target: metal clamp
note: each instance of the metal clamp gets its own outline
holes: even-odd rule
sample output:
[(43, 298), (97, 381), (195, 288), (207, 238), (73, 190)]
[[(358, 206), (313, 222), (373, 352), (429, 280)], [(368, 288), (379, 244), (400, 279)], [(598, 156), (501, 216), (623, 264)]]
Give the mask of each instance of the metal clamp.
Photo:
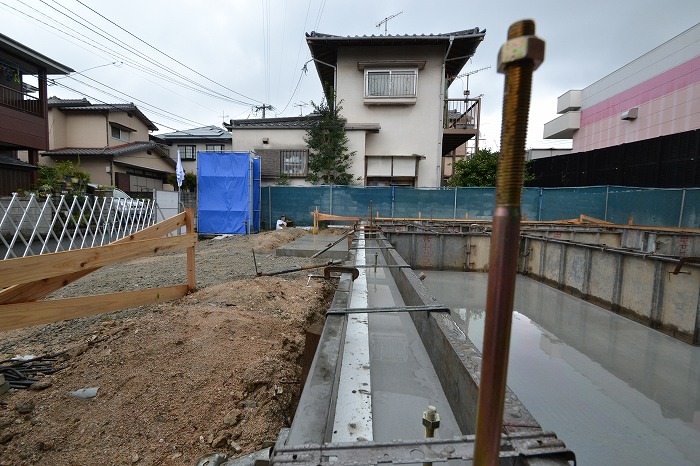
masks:
[(331, 279), (331, 273), (336, 272), (341, 273), (351, 273), (353, 281), (359, 277), (359, 270), (353, 267), (339, 266), (329, 266), (324, 268), (324, 279)]

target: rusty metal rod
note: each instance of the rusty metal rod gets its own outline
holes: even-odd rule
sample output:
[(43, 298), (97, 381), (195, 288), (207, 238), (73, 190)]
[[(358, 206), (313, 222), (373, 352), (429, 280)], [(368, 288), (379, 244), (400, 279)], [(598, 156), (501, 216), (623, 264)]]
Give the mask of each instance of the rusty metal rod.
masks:
[(332, 265), (337, 265), (343, 262), (340, 260), (331, 260), (327, 262), (322, 264), (303, 265), (305, 266), (297, 266), (293, 268), (276, 271), (270, 272), (257, 272), (256, 276), (272, 276), (300, 271), (307, 270), (324, 267)]
[(499, 71), (505, 73), (501, 144), (496, 187), (496, 205), (493, 216), (493, 228), (491, 236), (483, 351), (477, 413), (474, 466), (496, 466), (499, 462), (506, 383), (520, 232), (520, 206), (524, 175), (524, 153), (530, 100), (532, 73), (544, 56), (544, 43), (535, 37), (535, 26), (532, 20), (525, 20), (512, 24), (508, 31), (508, 40), (499, 53)]

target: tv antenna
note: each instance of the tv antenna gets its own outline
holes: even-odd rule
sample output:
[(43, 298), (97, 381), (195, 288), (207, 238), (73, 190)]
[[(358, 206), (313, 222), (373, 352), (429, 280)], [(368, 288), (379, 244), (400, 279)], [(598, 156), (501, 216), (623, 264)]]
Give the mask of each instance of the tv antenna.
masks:
[(455, 79), (459, 78), (466, 77), (466, 89), (464, 92), (465, 96), (469, 96), (469, 76), (473, 74), (475, 74), (481, 71), (487, 70), (491, 68), (490, 66), (486, 66), (481, 68), (460, 74), (455, 77)]
[(301, 102), (302, 103), (298, 103), (294, 104), (295, 107), (299, 107), (300, 115), (301, 117), (302, 115), (302, 111), (304, 107), (308, 106), (308, 104)]
[(398, 16), (404, 12), (402, 11), (387, 17), (380, 21), (376, 26), (377, 28), (381, 28), (382, 24), (384, 25), (384, 35), (387, 35), (387, 27), (388, 21)]

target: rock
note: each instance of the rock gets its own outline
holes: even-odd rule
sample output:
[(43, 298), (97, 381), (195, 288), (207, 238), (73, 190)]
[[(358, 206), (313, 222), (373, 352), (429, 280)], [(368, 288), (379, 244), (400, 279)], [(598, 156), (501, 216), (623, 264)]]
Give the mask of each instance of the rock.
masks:
[(131, 458), (131, 462), (132, 464), (137, 463), (140, 459), (140, 457), (138, 453), (134, 453)]
[(231, 435), (227, 432), (222, 432), (213, 440), (211, 444), (213, 448), (217, 448), (224, 447), (227, 443)]
[(34, 410), (35, 406), (34, 402), (30, 401), (19, 401), (15, 406), (15, 410), (20, 414), (29, 414)]
[(243, 418), (243, 413), (237, 410), (234, 410), (230, 412), (225, 416), (223, 421), (225, 425), (230, 426), (235, 426), (239, 424)]
[(82, 399), (88, 399), (96, 397), (99, 387), (90, 387), (86, 388), (80, 389), (67, 393), (71, 396)]
[(14, 433), (10, 432), (6, 432), (1, 435), (0, 436), (0, 444), (6, 444), (10, 442), (14, 436)]
[(0, 395), (4, 394), (6, 392), (10, 389), (10, 384), (5, 379), (4, 375), (0, 374)]
[(171, 457), (172, 460), (179, 458), (182, 456), (182, 453), (178, 452), (174, 454)]
[(52, 386), (52, 380), (49, 378), (44, 378), (29, 386), (30, 390), (38, 391), (43, 390)]
[(242, 452), (242, 449), (240, 445), (233, 441), (229, 442), (231, 449), (235, 451), (236, 454), (238, 454)]

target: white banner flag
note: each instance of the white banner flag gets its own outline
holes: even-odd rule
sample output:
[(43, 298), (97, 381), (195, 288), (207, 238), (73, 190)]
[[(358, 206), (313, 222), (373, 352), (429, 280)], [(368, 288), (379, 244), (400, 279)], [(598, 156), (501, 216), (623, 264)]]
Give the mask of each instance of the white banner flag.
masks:
[(178, 149), (177, 154), (176, 176), (178, 187), (179, 188), (181, 188), (183, 182), (185, 177), (185, 174), (181, 161), (180, 151)]

